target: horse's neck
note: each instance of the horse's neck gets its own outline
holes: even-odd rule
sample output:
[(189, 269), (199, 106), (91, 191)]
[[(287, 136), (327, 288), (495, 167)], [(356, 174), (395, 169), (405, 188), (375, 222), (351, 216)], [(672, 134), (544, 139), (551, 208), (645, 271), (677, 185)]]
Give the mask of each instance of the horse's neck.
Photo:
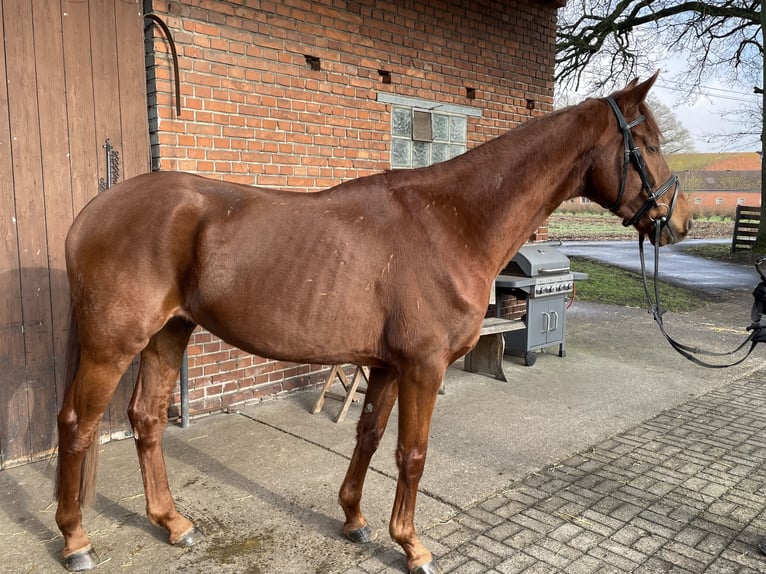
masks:
[(480, 267), (493, 277), (554, 209), (562, 202), (581, 193), (589, 164), (588, 151), (596, 142), (598, 132), (593, 123), (584, 121), (586, 103), (576, 108), (550, 115), (520, 127), (505, 135), (480, 146), (459, 157), (421, 172), (422, 185), (432, 202), (443, 200), (454, 214), (459, 213), (460, 222), (453, 220), (454, 230), (471, 250)]

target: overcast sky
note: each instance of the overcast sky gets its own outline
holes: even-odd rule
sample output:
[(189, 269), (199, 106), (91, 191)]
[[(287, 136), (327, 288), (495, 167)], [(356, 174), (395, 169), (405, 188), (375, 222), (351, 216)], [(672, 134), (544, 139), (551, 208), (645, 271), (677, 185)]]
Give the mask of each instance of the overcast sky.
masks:
[[(750, 138), (729, 138), (728, 142), (710, 141), (709, 134), (734, 133), (740, 127), (726, 121), (719, 116), (722, 112), (756, 104), (761, 96), (754, 94), (751, 86), (726, 87), (710, 82), (701, 89), (702, 94), (691, 101), (684, 101), (684, 87), (675, 84), (661, 75), (651, 92), (675, 113), (677, 118), (691, 134), (698, 152), (735, 151), (756, 151), (759, 147), (758, 142)], [(726, 144), (722, 150), (722, 143)]]

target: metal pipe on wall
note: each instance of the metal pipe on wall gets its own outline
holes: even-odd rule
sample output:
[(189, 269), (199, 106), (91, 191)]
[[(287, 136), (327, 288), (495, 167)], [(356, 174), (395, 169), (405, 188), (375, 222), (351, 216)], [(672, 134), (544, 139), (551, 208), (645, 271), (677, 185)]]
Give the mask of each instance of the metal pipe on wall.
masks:
[(188, 350), (184, 349), (184, 353), (180, 371), (180, 390), (181, 412), (181, 428), (187, 428), (189, 425), (189, 398), (188, 375)]

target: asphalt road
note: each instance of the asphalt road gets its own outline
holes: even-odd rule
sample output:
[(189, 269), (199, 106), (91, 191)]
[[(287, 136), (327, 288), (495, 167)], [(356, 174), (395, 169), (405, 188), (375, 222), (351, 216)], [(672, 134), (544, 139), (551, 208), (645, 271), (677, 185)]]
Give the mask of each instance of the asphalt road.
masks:
[[(712, 242), (729, 242), (726, 240), (689, 240), (680, 245), (671, 245), (660, 248), (659, 273), (661, 279), (671, 283), (687, 287), (710, 294), (720, 294), (726, 291), (741, 290), (752, 290), (761, 280), (755, 269), (727, 263), (713, 261), (686, 254), (681, 250), (682, 245), (711, 243)], [(638, 241), (569, 241), (562, 244), (559, 248), (565, 255), (583, 257), (636, 272), (641, 271)], [(654, 247), (647, 242), (644, 247), (647, 273), (654, 274)]]

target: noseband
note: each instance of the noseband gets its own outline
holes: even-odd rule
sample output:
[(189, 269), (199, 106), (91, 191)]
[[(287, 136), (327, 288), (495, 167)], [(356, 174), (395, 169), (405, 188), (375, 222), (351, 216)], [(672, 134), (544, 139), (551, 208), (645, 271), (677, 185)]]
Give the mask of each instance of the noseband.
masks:
[(658, 232), (664, 226), (665, 226), (672, 215), (679, 189), (679, 184), (677, 176), (673, 175), (663, 184), (655, 190), (649, 179), (645, 162), (640, 150), (635, 144), (631, 131), (632, 128), (646, 120), (645, 115), (640, 115), (629, 124), (613, 98), (607, 96), (606, 101), (612, 109), (617, 119), (624, 143), (624, 157), (622, 178), (617, 198), (614, 204), (607, 209), (614, 211), (621, 205), (627, 180), (629, 164), (633, 164), (642, 182), (642, 188), (648, 196), (644, 203), (631, 218), (623, 220), (623, 226), (632, 226), (639, 222), (647, 213), (651, 209), (662, 205), (657, 201), (666, 194), (672, 187), (672, 194), (669, 203), (662, 203), (667, 209), (666, 214), (654, 221)]

